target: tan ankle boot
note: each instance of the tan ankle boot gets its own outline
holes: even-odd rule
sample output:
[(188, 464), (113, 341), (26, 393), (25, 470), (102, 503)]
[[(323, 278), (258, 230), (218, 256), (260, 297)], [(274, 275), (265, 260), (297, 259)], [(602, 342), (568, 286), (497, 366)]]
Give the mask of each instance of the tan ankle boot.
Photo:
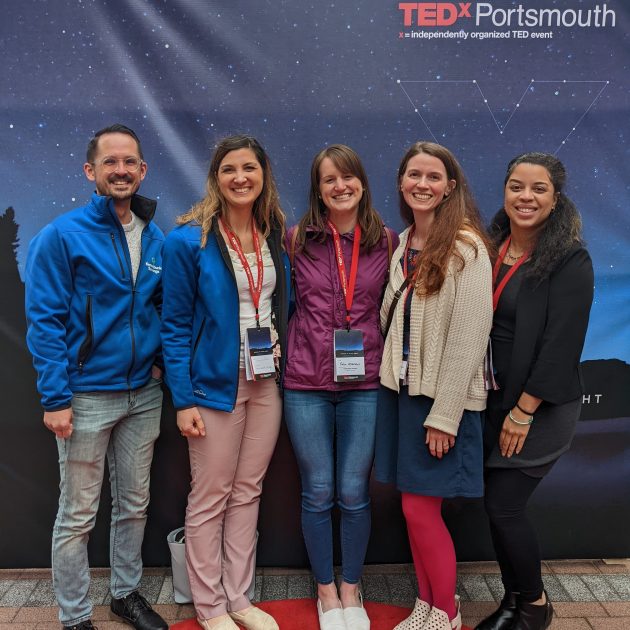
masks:
[(431, 608), (428, 603), (416, 597), (416, 599), (413, 610), (410, 616), (395, 626), (394, 630), (421, 630), (429, 615)]

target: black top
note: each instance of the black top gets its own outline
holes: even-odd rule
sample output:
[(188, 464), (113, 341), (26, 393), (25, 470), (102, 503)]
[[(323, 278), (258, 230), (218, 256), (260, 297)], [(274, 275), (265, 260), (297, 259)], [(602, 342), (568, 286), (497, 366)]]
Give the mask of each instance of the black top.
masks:
[[(516, 323), (517, 301), (520, 288), (527, 268), (525, 264), (518, 268), (505, 286), (501, 294), (494, 316), (491, 334), (495, 379), (500, 387), (504, 387), (512, 353)], [(497, 279), (497, 286), (512, 267), (506, 264), (502, 264)]]
[[(410, 341), (410, 323), (411, 303), (414, 287), (410, 287), (406, 292), (404, 308), (403, 342), (403, 360), (408, 360)], [(407, 251), (407, 270), (409, 275), (414, 272), (415, 267), (416, 257), (420, 251), (420, 250), (409, 247)], [(404, 255), (400, 260), (401, 267), (403, 266), (404, 260), (403, 261)]]
[[(569, 448), (579, 414), (582, 389), (579, 365), (593, 296), (593, 271), (590, 256), (582, 246), (576, 243), (545, 280), (541, 281), (527, 274), (527, 264), (518, 269), (505, 287), (496, 312), (492, 334), (495, 371), (501, 390), (489, 392), (484, 435), (487, 467), (508, 467), (525, 469), (537, 476), (544, 474), (551, 463)], [(498, 436), (507, 411), (513, 407), (523, 392), (542, 399), (521, 453), (510, 458), (501, 457), (497, 448)]]
[(553, 404), (561, 404), (575, 399), (583, 393), (579, 365), (593, 297), (594, 277), (591, 259), (586, 249), (577, 242), (546, 279), (541, 281), (524, 272), (517, 296), (513, 348), (505, 380), (503, 392), (503, 408), (508, 409), (513, 407), (523, 391)]

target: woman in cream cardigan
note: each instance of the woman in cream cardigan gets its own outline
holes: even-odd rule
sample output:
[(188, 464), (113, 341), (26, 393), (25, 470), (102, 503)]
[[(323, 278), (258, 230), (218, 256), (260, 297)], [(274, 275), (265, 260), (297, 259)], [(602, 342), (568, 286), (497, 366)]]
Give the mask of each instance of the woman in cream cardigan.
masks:
[(491, 266), (480, 218), (459, 164), (450, 151), (441, 145), (418, 141), (407, 151), (399, 167), (398, 180), (401, 214), (409, 227), (401, 234), (400, 245), (393, 255), (389, 280), (381, 311), (381, 323), (386, 335), (381, 371), (376, 448), (376, 479), (395, 483), (402, 493), (402, 503), (420, 592), (411, 616), (399, 624), (396, 629), (452, 630), (461, 628), (461, 617), (455, 592), (456, 564), (453, 542), (440, 513), (444, 497), (478, 497), (483, 495), (482, 412), (485, 408), (484, 361), (492, 319)]

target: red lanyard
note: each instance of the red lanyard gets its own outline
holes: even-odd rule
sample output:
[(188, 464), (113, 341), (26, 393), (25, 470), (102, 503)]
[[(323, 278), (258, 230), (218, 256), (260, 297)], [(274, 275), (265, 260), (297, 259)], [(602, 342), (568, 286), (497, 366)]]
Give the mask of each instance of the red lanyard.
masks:
[(239, 257), (248, 280), (251, 295), (255, 310), (255, 317), (257, 326), (259, 327), (259, 305), (263, 282), (263, 265), (261, 249), (255, 221), (252, 217), (252, 239), (256, 255), (257, 271), (257, 281), (255, 286), (253, 276), (249, 264), (238, 239), (224, 221), (222, 217), (220, 217), (221, 224), (227, 236), (232, 247)]
[(512, 266), (502, 279), (498, 286), (495, 286), (501, 265), (507, 253), (511, 240), (511, 236), (509, 236), (500, 252), (499, 256), (496, 261), (494, 266), (492, 279), (493, 289), (493, 311), (496, 311), (497, 306), (501, 295), (508, 282), (518, 269), (529, 257), (529, 252), (524, 252), (517, 262)]
[(359, 222), (355, 225), (349, 283), (347, 277), (339, 232), (332, 222), (328, 219), (328, 225), (332, 232), (335, 250), (335, 257), (339, 273), (341, 283), (345, 298), (347, 328), (350, 329), (350, 314), (355, 287), (358, 269), (360, 241), (361, 237), (361, 230)]

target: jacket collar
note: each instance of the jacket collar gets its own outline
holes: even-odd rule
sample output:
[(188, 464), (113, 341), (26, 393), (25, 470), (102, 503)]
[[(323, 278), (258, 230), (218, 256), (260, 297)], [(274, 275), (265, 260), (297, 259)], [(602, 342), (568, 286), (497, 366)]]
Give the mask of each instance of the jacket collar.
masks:
[[(133, 213), (145, 222), (149, 222), (153, 219), (157, 205), (157, 201), (144, 197), (140, 195), (134, 194), (131, 199), (131, 209)], [(91, 198), (91, 202), (97, 214), (104, 216), (110, 215), (118, 221), (117, 217), (111, 197), (100, 195), (94, 191)]]
[[(323, 229), (320, 229), (319, 227), (312, 225), (307, 226), (305, 230), (306, 234), (310, 236), (315, 235), (319, 235), (323, 233), (329, 236), (332, 236), (332, 232), (330, 228), (327, 223), (326, 223)], [(350, 230), (352, 231), (345, 233), (339, 235), (342, 237), (348, 238), (351, 242), (354, 240), (354, 230)]]

